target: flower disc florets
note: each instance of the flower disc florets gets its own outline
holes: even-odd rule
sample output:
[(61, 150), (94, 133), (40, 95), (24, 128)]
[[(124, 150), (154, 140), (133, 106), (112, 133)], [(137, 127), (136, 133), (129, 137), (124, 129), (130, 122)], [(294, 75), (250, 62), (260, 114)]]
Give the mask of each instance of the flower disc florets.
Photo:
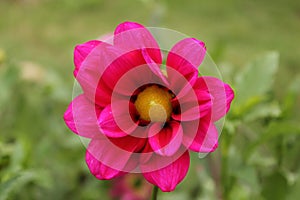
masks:
[(141, 92), (137, 95), (137, 98), (134, 104), (138, 113), (139, 113), (141, 119), (146, 121), (157, 122), (164, 122), (169, 120), (172, 112), (172, 107), (171, 100), (173, 96), (166, 88), (159, 87), (158, 85), (152, 85), (147, 87)]

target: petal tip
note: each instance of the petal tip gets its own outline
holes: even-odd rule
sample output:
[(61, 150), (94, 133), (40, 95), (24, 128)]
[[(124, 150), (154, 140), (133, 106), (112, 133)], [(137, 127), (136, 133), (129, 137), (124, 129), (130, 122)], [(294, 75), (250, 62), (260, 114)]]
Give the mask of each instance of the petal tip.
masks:
[(128, 30), (139, 28), (144, 28), (144, 26), (140, 24), (135, 22), (126, 21), (122, 23), (117, 26), (114, 33), (115, 35)]

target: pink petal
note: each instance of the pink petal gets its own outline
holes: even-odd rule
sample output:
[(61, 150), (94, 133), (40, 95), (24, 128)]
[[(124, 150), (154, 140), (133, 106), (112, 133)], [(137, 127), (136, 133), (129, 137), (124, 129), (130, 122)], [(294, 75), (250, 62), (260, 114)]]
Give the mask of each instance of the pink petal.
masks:
[(104, 108), (100, 115), (99, 119), (99, 123), (102, 133), (110, 137), (122, 137), (131, 134), (137, 126), (138, 125), (134, 122), (133, 122), (129, 113), (129, 105), (130, 101), (119, 101), (114, 104), (115, 106), (113, 110), (112, 109), (113, 105), (109, 105)]
[[(176, 59), (178, 63), (174, 66), (180, 69), (184, 69), (181, 67), (186, 67), (188, 63), (192, 65), (193, 67), (197, 69), (198, 67), (202, 62), (205, 56), (206, 52), (205, 43), (194, 38), (187, 38), (180, 41), (172, 48), (168, 57), (168, 61), (170, 62), (175, 61), (171, 59)], [(178, 57), (171, 57), (175, 55), (180, 56)]]
[(174, 121), (169, 123), (165, 126), (164, 125), (159, 123), (155, 123), (150, 127), (149, 132), (149, 143), (154, 151), (160, 155), (165, 156), (171, 156), (175, 154), (180, 147), (182, 142), (183, 132), (180, 123)]
[(140, 158), (139, 160), (140, 164), (146, 164), (151, 159), (152, 155), (156, 154), (154, 152), (154, 151), (149, 143), (149, 140), (146, 142), (141, 154), (140, 153)]
[(206, 51), (204, 43), (193, 38), (187, 38), (178, 42), (170, 51), (168, 55), (166, 64), (167, 66), (167, 73), (169, 78), (169, 82), (176, 87), (180, 87), (182, 81), (177, 81), (180, 77), (174, 73), (173, 69), (178, 72), (183, 76), (184, 76), (186, 80), (192, 83), (197, 78), (198, 74), (198, 66), (200, 65), (204, 58)]
[(173, 113), (172, 117), (176, 120), (181, 121), (189, 121), (199, 119), (199, 118), (211, 113), (212, 101), (212, 97), (210, 93), (208, 92), (207, 87), (202, 87), (202, 84), (199, 83), (198, 78), (193, 86), (193, 88), (188, 91), (180, 91), (178, 95), (176, 97), (176, 101), (178, 101), (180, 108), (180, 112), (178, 113)]
[(121, 138), (109, 138), (102, 136), (98, 136), (97, 138), (93, 138), (88, 147), (88, 151), (93, 157), (104, 165), (117, 171), (126, 172), (130, 172), (136, 168), (139, 159), (138, 155), (134, 154), (135, 151), (140, 151), (144, 145), (145, 141), (144, 139), (136, 138), (128, 136)]
[(87, 165), (90, 171), (97, 179), (102, 180), (108, 180), (114, 178), (119, 177), (125, 174), (125, 172), (119, 171), (105, 165), (98, 160), (88, 151), (86, 151), (86, 157), (85, 157)]
[[(145, 61), (140, 51), (132, 51), (118, 56), (113, 62), (108, 64), (102, 74), (99, 78), (99, 80), (96, 84), (97, 88), (97, 91), (101, 91), (107, 89), (105, 88), (109, 88), (106, 90), (109, 91), (109, 96), (111, 96), (113, 91), (116, 92), (120, 92), (121, 90), (117, 88), (121, 85), (120, 84), (115, 88), (118, 83), (121, 79), (125, 80), (129, 80), (127, 77), (132, 75), (137, 67), (143, 66), (145, 63)], [(101, 94), (96, 96), (96, 101), (97, 103), (103, 101)], [(142, 77), (148, 76), (149, 73), (147, 73)], [(135, 75), (135, 77), (139, 77), (136, 74)], [(129, 91), (125, 90), (127, 91), (122, 93), (122, 94), (127, 92)]]
[(189, 149), (196, 152), (206, 153), (214, 151), (217, 148), (218, 144), (218, 131), (214, 124), (210, 121), (210, 117), (205, 117), (207, 118), (202, 118), (198, 121), (199, 120), (188, 122), (184, 122), (183, 125), (184, 134), (183, 139), (183, 144)]
[(126, 22), (119, 24), (115, 30), (114, 35), (114, 45), (115, 45), (127, 51), (127, 52), (145, 48), (152, 49), (156, 49), (151, 54), (152, 59), (153, 59), (157, 62), (161, 63), (161, 56), (159, 49), (159, 47), (156, 41), (150, 32), (142, 25), (137, 23), (131, 22)]
[(172, 114), (172, 118), (178, 121), (188, 121), (195, 120), (200, 118), (202, 113), (201, 112), (200, 106), (199, 106), (198, 102), (192, 102), (188, 103), (184, 103), (180, 104), (180, 108), (181, 112), (179, 113), (174, 113)]
[[(168, 86), (169, 84), (166, 78), (163, 74), (160, 68), (160, 64), (162, 63), (158, 63), (153, 60), (149, 54), (149, 50), (148, 52), (147, 49), (142, 49), (142, 53), (145, 60), (147, 64), (151, 70), (156, 76), (160, 78), (165, 85)], [(159, 48), (158, 51), (160, 51)]]
[[(154, 63), (161, 64), (162, 62), (162, 57), (161, 52), (159, 46), (149, 30), (148, 30), (142, 25), (137, 23), (131, 22), (126, 22), (119, 24), (116, 29), (114, 35), (114, 45), (126, 51), (126, 52), (137, 51), (141, 51), (146, 52), (149, 56), (150, 59), (154, 61)], [(156, 72), (155, 69), (154, 72)]]
[(74, 76), (76, 77), (80, 67), (81, 67), (82, 62), (85, 60), (88, 55), (95, 47), (101, 43), (101, 41), (95, 40), (91, 40), (93, 41), (89, 41), (83, 44), (78, 45), (75, 47), (74, 54), (74, 63), (75, 67), (74, 72)]
[[(156, 76), (151, 70), (148, 65), (144, 64), (142, 64), (142, 65), (134, 67), (134, 68), (124, 72), (124, 74), (118, 79), (116, 84), (114, 87), (113, 92), (113, 99), (115, 94), (121, 94), (127, 96), (129, 99), (133, 93), (139, 88), (150, 83), (156, 83), (162, 85), (164, 85), (163, 84), (159, 77)], [(113, 80), (116, 79), (116, 76), (112, 76), (108, 75), (112, 78), (109, 80)]]
[(129, 152), (138, 153), (142, 151), (145, 147), (147, 140), (146, 138), (142, 138), (131, 136), (124, 136), (126, 137), (118, 138), (109, 138), (110, 141), (115, 145), (120, 148)]
[(220, 80), (216, 78), (212, 77), (203, 77), (205, 76), (198, 78), (197, 82), (203, 90), (204, 87), (209, 92), (212, 97), (212, 121), (216, 121), (223, 117), (228, 111), (230, 107), (232, 101), (234, 97), (234, 93), (230, 86), (229, 85), (224, 83)]
[(111, 93), (111, 89), (107, 85), (103, 84), (98, 88), (98, 83), (104, 72), (109, 65), (118, 58), (122, 55), (123, 52), (107, 43), (102, 42), (94, 48), (88, 55), (81, 65), (77, 74), (76, 78), (83, 90), (85, 94), (90, 100), (94, 102), (96, 97), (97, 100), (96, 103), (103, 107), (110, 103)]
[(144, 26), (138, 23), (134, 22), (124, 22), (120, 24), (119, 24), (116, 28), (114, 33), (115, 35), (125, 31), (132, 30), (130, 29), (144, 28)]
[[(164, 192), (169, 192), (174, 190), (179, 183), (183, 180), (187, 173), (189, 168), (190, 160), (188, 151), (185, 151), (180, 157), (167, 166), (164, 167), (153, 171), (143, 172), (145, 166), (141, 166), (141, 169), (146, 180), (152, 184), (156, 185), (157, 186)], [(165, 159), (165, 157), (163, 157), (156, 155), (158, 156), (153, 156), (149, 162), (151, 162), (151, 165), (160, 165), (161, 160)]]
[(81, 136), (91, 138), (98, 134), (100, 134), (100, 131), (98, 123), (98, 117), (97, 117), (102, 110), (102, 109), (96, 106), (91, 102), (83, 95), (80, 95), (74, 99), (68, 107), (65, 113), (64, 114), (64, 120), (67, 126), (75, 133)]
[(172, 67), (166, 66), (167, 74), (168, 85), (167, 85), (170, 90), (175, 94), (177, 98), (181, 98), (188, 94), (189, 92), (193, 96), (191, 97), (197, 99), (193, 93), (191, 93), (192, 89), (193, 89), (193, 85), (194, 83), (197, 79), (198, 72), (195, 73), (193, 77), (188, 77), (191, 79), (189, 79), (182, 74), (182, 72), (178, 71)]

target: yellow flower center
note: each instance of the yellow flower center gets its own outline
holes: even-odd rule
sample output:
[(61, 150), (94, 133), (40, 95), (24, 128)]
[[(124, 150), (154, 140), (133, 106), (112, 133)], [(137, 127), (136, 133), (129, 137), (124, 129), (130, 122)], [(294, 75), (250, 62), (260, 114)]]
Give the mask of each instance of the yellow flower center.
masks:
[(168, 121), (170, 117), (172, 112), (172, 107), (171, 103), (172, 95), (170, 92), (163, 88), (161, 88), (156, 85), (153, 85), (148, 87), (138, 94), (137, 98), (134, 104), (139, 114), (141, 119), (148, 121), (157, 122), (163, 122)]

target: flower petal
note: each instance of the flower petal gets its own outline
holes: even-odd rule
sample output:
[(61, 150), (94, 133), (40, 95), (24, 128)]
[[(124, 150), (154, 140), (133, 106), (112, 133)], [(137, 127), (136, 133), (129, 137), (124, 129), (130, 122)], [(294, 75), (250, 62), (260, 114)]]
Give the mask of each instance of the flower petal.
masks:
[[(144, 168), (143, 167), (145, 166), (141, 166), (141, 169), (143, 173), (143, 175), (147, 181), (157, 186), (164, 192), (169, 192), (174, 190), (179, 183), (183, 180), (187, 173), (189, 168), (190, 160), (188, 151), (186, 151), (176, 160), (175, 160), (170, 164), (160, 169), (155, 170), (153, 171), (143, 172)], [(158, 156), (152, 156), (151, 160), (148, 162), (151, 162), (150, 166), (155, 165), (160, 165), (161, 160), (166, 158), (156, 155)]]
[[(187, 38), (180, 41), (176, 44), (174, 46), (171, 50), (167, 61), (174, 63), (174, 65), (169, 65), (175, 67), (180, 71), (184, 69), (191, 64), (196, 70), (198, 67), (202, 62), (205, 56), (206, 52), (205, 43), (194, 38)], [(175, 64), (174, 61), (178, 61)]]
[(211, 122), (210, 117), (205, 117), (207, 118), (202, 118), (198, 121), (197, 119), (196, 121), (184, 122), (183, 125), (184, 135), (183, 140), (183, 144), (189, 149), (196, 152), (205, 153), (212, 152), (217, 148), (218, 144), (218, 131), (214, 124)]
[(102, 133), (107, 136), (112, 137), (122, 137), (128, 135), (134, 131), (134, 130), (137, 126), (137, 124), (133, 122), (130, 116), (129, 111), (129, 107), (130, 101), (117, 101), (119, 102), (112, 104), (116, 106), (112, 111), (112, 105), (109, 105), (104, 108), (100, 115), (99, 119), (99, 123)]
[[(145, 53), (146, 52), (150, 59), (154, 61), (154, 63), (161, 64), (162, 62), (162, 57), (160, 49), (158, 44), (155, 39), (147, 28), (140, 24), (132, 22), (125, 22), (118, 25), (114, 33), (114, 45), (126, 51), (126, 52), (137, 51)], [(151, 68), (156, 75), (157, 70), (155, 70), (152, 66)]]
[(180, 77), (174, 73), (173, 69), (180, 73), (185, 79), (191, 83), (198, 77), (198, 66), (200, 65), (204, 58), (206, 51), (204, 43), (193, 38), (187, 38), (180, 41), (176, 44), (174, 46), (170, 51), (168, 55), (166, 64), (167, 66), (167, 72), (169, 79), (170, 83), (176, 88), (183, 84), (178, 80)]
[[(143, 48), (145, 49), (142, 49), (142, 53), (145, 60), (148, 66), (155, 75), (160, 78), (160, 79), (167, 87), (169, 84), (166, 78), (163, 74), (160, 68), (160, 63), (155, 62), (151, 57), (149, 53), (150, 52), (146, 50), (148, 49)], [(160, 51), (159, 48), (158, 51)]]
[(92, 139), (87, 149), (90, 154), (97, 160), (107, 167), (112, 168), (113, 170), (125, 172), (130, 172), (135, 169), (138, 163), (139, 158), (133, 153), (140, 150), (143, 146), (145, 142), (144, 139), (135, 138), (130, 136), (126, 136), (122, 138), (110, 138), (103, 136), (98, 136)]
[(123, 52), (115, 47), (114, 47), (109, 44), (102, 42), (94, 48), (88, 55), (84, 61), (82, 62), (78, 72), (77, 73), (76, 78), (83, 90), (85, 95), (92, 101), (95, 102), (95, 98), (97, 100), (96, 102), (99, 106), (104, 107), (110, 103), (111, 93), (111, 89), (107, 85), (103, 84), (98, 88), (98, 83), (103, 74), (106, 69), (111, 63), (122, 55)]
[(137, 153), (141, 152), (144, 148), (146, 144), (147, 140), (146, 138), (142, 138), (131, 136), (124, 136), (126, 137), (118, 138), (109, 138), (110, 141), (115, 145), (120, 148), (129, 152), (136, 153)]
[(203, 117), (206, 115), (211, 113), (212, 103), (212, 96), (209, 92), (205, 84), (203, 85), (203, 81), (200, 81), (203, 79), (197, 78), (196, 82), (194, 83), (193, 88), (187, 91), (180, 91), (175, 100), (172, 101), (177, 101), (179, 105), (180, 112), (176, 113), (173, 113), (172, 117), (176, 120), (181, 121), (189, 121), (198, 119)]
[[(162, 81), (152, 72), (148, 65), (144, 64), (142, 64), (142, 65), (134, 67), (135, 68), (129, 70), (123, 74), (123, 76), (118, 79), (116, 84), (113, 90), (113, 99), (115, 94), (119, 94), (124, 95), (129, 98), (137, 91), (137, 89), (141, 87), (150, 83), (155, 83), (163, 85)], [(111, 78), (114, 80), (115, 76)]]
[(150, 32), (142, 25), (137, 23), (131, 22), (126, 22), (119, 24), (115, 30), (114, 35), (114, 45), (115, 45), (127, 51), (127, 52), (145, 48), (154, 49), (154, 50), (151, 54), (152, 59), (153, 59), (157, 62), (161, 63), (161, 54), (159, 50), (159, 47), (156, 41)]
[[(127, 52), (120, 55), (113, 61), (106, 66), (105, 70), (99, 78), (98, 80), (99, 80), (96, 84), (97, 88), (97, 92), (105, 89), (108, 88), (109, 93), (109, 96), (111, 96), (113, 92), (121, 92), (121, 94), (128, 92), (128, 91), (122, 93), (120, 89), (117, 88), (120, 87), (120, 84), (116, 89), (115, 87), (122, 78), (123, 81), (127, 79), (128, 81), (127, 77), (135, 71), (137, 67), (142, 66), (144, 66), (145, 62), (145, 61), (140, 51), (136, 50), (136, 51)], [(103, 101), (101, 94), (96, 96), (96, 101), (97, 103)], [(142, 77), (148, 76), (149, 73), (147, 73)], [(136, 73), (135, 76), (136, 78)]]
[(189, 103), (186, 103), (180, 104), (180, 113), (172, 113), (172, 118), (178, 121), (189, 121), (199, 119), (201, 116), (201, 110), (199, 104), (198, 106), (198, 102), (193, 102)]
[(75, 133), (81, 136), (91, 138), (98, 134), (100, 134), (100, 131), (98, 121), (98, 117), (97, 117), (102, 110), (102, 109), (97, 106), (96, 106), (91, 102), (83, 95), (79, 95), (74, 99), (68, 107), (65, 113), (64, 114), (64, 120), (67, 126)]
[(180, 147), (182, 142), (183, 132), (182, 128), (180, 124), (180, 123), (174, 121), (169, 123), (165, 126), (159, 123), (154, 123), (149, 129), (149, 143), (154, 151), (158, 154), (164, 156), (171, 156), (175, 154)]
[(75, 77), (76, 77), (80, 67), (81, 67), (82, 62), (85, 60), (88, 55), (95, 47), (101, 43), (101, 41), (95, 40), (91, 40), (93, 41), (89, 41), (83, 44), (80, 44), (75, 47), (74, 54), (74, 63), (75, 67), (74, 72), (73, 71)]
[(90, 171), (97, 179), (102, 180), (108, 180), (114, 178), (119, 177), (125, 174), (125, 172), (119, 171), (105, 165), (97, 159), (88, 151), (86, 151), (86, 157), (85, 157), (87, 165)]
[(209, 92), (212, 97), (212, 121), (216, 121), (223, 117), (227, 113), (230, 108), (231, 103), (234, 97), (234, 93), (230, 86), (229, 85), (214, 77), (204, 76), (199, 78), (198, 77), (197, 83), (202, 86), (198, 86), (200, 87), (205, 88)]

